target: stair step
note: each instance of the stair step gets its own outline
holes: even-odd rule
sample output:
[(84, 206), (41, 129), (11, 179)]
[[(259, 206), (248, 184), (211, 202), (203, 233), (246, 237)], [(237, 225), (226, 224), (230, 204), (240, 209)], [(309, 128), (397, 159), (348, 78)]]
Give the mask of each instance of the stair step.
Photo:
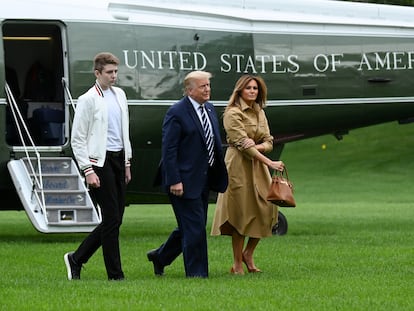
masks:
[(65, 209), (66, 210), (70, 209), (79, 210), (90, 210), (96, 207), (88, 205), (63, 205), (65, 206), (59, 205), (47, 205), (46, 208), (47, 212), (49, 210), (61, 210)]
[(80, 186), (79, 185), (79, 180), (78, 176), (73, 174), (51, 175), (44, 174), (42, 177), (43, 185), (44, 190), (79, 190)]
[[(68, 174), (72, 173), (71, 158), (42, 158), (40, 162), (42, 174)], [(37, 160), (32, 158), (30, 160), (32, 164), (32, 166), (36, 169), (38, 165), (37, 164)], [(29, 163), (29, 160), (26, 158), (24, 158), (24, 162), (30, 173)]]
[[(83, 191), (76, 191), (56, 190), (45, 190), (44, 193), (46, 206), (54, 205), (67, 206), (87, 206), (87, 197), (86, 199), (87, 194)], [(38, 191), (39, 196), (41, 191)]]
[(47, 216), (49, 223), (61, 224), (64, 223), (72, 223), (76, 222), (78, 224), (89, 223), (93, 223), (93, 217), (94, 211), (92, 208), (86, 209), (79, 209), (71, 207), (65, 208), (61, 207), (58, 209), (53, 209), (47, 208)]

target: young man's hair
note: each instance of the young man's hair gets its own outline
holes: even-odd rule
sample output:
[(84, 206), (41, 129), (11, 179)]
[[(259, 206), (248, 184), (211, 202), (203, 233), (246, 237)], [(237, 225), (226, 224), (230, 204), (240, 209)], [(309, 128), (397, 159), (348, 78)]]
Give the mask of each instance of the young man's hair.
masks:
[(120, 62), (118, 58), (114, 55), (111, 53), (107, 52), (103, 52), (98, 54), (94, 57), (94, 70), (98, 70), (101, 73), (105, 65), (111, 64), (116, 65), (118, 66)]

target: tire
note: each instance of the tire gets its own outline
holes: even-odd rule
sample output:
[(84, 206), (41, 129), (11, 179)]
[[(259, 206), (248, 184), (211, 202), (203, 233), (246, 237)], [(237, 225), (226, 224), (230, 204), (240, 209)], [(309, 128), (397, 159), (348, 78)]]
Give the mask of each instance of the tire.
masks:
[(287, 233), (288, 229), (288, 223), (286, 218), (279, 210), (278, 215), (278, 223), (272, 227), (272, 234), (275, 235), (280, 235), (278, 236), (284, 235)]

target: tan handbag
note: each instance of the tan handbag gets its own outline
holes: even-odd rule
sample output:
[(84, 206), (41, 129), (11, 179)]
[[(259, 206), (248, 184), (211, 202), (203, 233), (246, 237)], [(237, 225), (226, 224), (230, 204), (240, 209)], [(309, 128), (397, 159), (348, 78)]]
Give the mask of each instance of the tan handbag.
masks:
[(268, 193), (267, 200), (281, 207), (295, 207), (296, 205), (295, 200), (293, 194), (293, 185), (290, 181), (288, 175), (286, 167), (282, 172), (275, 170), (272, 175), (272, 182)]

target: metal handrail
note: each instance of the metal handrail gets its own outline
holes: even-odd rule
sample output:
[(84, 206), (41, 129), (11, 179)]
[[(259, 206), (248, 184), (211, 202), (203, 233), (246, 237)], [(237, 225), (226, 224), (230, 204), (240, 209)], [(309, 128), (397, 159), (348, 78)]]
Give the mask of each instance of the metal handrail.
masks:
[(68, 97), (68, 98), (74, 112), (76, 110), (76, 106), (75, 105), (69, 89), (68, 88), (66, 79), (63, 76), (62, 80), (62, 84), (65, 91)]
[[(19, 136), (21, 142), (26, 156), (28, 160), (30, 171), (32, 174), (32, 199), (34, 194), (40, 207), (42, 215), (44, 215), (45, 221), (48, 224), (46, 209), (45, 198), (43, 186), (43, 181), (41, 167), (40, 154), (31, 136), (26, 124), (24, 120), (9, 86), (6, 81), (5, 86), (6, 94), (8, 101)], [(30, 158), (29, 150), (22, 133), (22, 127), (29, 140), (30, 144), (34, 151), (37, 163), (38, 173), (36, 173), (36, 170), (33, 166), (32, 162)], [(36, 186), (40, 193), (40, 198), (36, 190)], [(34, 212), (38, 212), (36, 205)]]

